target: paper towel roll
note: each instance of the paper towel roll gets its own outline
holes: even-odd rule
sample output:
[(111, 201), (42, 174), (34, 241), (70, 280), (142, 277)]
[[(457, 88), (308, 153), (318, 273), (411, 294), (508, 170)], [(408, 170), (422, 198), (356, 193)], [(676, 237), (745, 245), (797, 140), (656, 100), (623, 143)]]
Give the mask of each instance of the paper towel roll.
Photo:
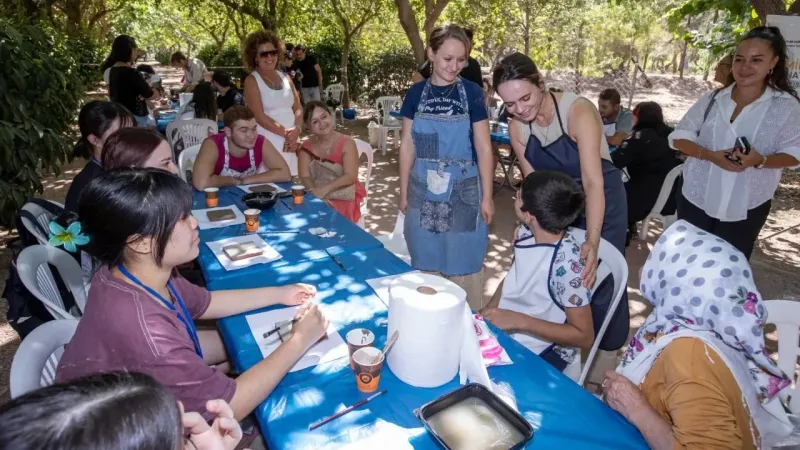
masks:
[(399, 276), (390, 284), (389, 291), (390, 298), (388, 335), (399, 332), (398, 339), (393, 348), (387, 355), (387, 364), (395, 375), (405, 383), (418, 387), (436, 387), (451, 381), (458, 373), (463, 339), (464, 315), (466, 300), (466, 292), (454, 283), (438, 276), (416, 272)]

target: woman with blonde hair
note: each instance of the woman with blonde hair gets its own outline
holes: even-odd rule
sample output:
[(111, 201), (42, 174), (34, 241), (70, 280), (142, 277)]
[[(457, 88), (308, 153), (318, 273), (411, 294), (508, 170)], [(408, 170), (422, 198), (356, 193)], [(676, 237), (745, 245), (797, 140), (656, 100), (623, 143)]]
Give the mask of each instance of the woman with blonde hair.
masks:
[(253, 72), (244, 81), (244, 94), (246, 103), (255, 116), (260, 134), (266, 137), (285, 159), (293, 176), (297, 175), (297, 158), (296, 154), (302, 122), (302, 108), (298, 94), (290, 78), (279, 70), (279, 63), (282, 59), (282, 45), (279, 39), (274, 33), (264, 30), (260, 30), (247, 36), (244, 47), (244, 65)]

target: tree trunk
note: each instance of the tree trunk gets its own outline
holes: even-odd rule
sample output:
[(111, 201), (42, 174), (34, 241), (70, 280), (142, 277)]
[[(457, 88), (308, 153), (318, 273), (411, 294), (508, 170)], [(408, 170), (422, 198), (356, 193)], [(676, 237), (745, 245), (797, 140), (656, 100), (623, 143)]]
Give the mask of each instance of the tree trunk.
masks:
[(343, 86), (344, 90), (341, 102), (342, 102), (342, 108), (346, 109), (350, 107), (349, 100), (349, 90), (348, 67), (348, 62), (350, 50), (352, 42), (352, 37), (346, 35), (343, 44), (340, 65), (340, 82)]
[(531, 26), (531, 17), (530, 4), (526, 3), (524, 10), (523, 34), (524, 48), (524, 53), (526, 56), (530, 56), (530, 46), (531, 34), (530, 30)]
[(673, 53), (672, 58), (670, 65), (671, 67), (671, 71), (673, 74), (677, 73), (678, 69), (678, 53)]
[(411, 45), (415, 60), (418, 65), (422, 64), (425, 60), (425, 46), (422, 40), (417, 23), (416, 16), (410, 4), (409, 0), (395, 0), (398, 11), (398, 17), (401, 25)]
[(650, 56), (650, 50), (646, 51), (643, 58), (642, 67), (642, 72), (646, 74), (646, 70), (649, 56)]
[(73, 36), (77, 33), (81, 26), (81, 0), (68, 0), (65, 2), (66, 30), (69, 36)]
[[(683, 80), (687, 56), (688, 48), (688, 40), (684, 40), (683, 44), (683, 48), (681, 54), (679, 72), (679, 78)], [(687, 20), (687, 31), (691, 25), (691, 16)]]
[[(787, 12), (785, 0), (751, 0), (752, 5), (762, 22), (766, 22), (767, 15), (786, 15)], [(792, 9), (796, 7), (796, 2), (792, 5)]]

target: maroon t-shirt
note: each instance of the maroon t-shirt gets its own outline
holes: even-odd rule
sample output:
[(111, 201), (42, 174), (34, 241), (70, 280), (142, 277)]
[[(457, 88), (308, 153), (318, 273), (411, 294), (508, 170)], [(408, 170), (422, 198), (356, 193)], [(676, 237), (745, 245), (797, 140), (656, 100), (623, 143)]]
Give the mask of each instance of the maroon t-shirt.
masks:
[[(103, 267), (94, 275), (84, 312), (74, 336), (66, 348), (57, 369), (57, 381), (62, 382), (94, 374), (123, 370), (147, 373), (167, 387), (183, 404), (186, 410), (199, 412), (209, 421), (214, 415), (206, 412), (205, 405), (209, 399), (223, 399), (229, 403), (235, 391), (235, 381), (205, 363), (197, 354), (187, 330), (174, 311), (168, 309), (142, 289), (113, 276), (107, 267)], [(208, 308), (211, 296), (209, 292), (176, 275), (170, 280), (193, 318), (199, 318)]]

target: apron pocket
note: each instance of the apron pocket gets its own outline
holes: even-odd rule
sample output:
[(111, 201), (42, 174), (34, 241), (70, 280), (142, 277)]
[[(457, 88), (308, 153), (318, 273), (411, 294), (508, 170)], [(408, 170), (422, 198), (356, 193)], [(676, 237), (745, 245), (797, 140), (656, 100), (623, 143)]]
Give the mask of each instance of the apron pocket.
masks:
[(415, 148), (417, 158), (424, 159), (439, 159), (439, 138), (438, 133), (423, 133), (412, 131), (412, 138)]
[(480, 189), (478, 176), (465, 179), (458, 180), (454, 183), (452, 196), (453, 202), (453, 222), (452, 231), (459, 232), (470, 232), (476, 230), (478, 222), (480, 198)]
[(432, 233), (445, 233), (451, 230), (453, 224), (454, 212), (453, 204), (449, 202), (439, 202), (427, 200), (422, 202), (420, 218), (420, 224), (421, 228)]
[(408, 206), (413, 209), (420, 209), (423, 201), (425, 198), (425, 193), (427, 189), (427, 184), (419, 179), (412, 173), (409, 178), (409, 183), (407, 196)]

